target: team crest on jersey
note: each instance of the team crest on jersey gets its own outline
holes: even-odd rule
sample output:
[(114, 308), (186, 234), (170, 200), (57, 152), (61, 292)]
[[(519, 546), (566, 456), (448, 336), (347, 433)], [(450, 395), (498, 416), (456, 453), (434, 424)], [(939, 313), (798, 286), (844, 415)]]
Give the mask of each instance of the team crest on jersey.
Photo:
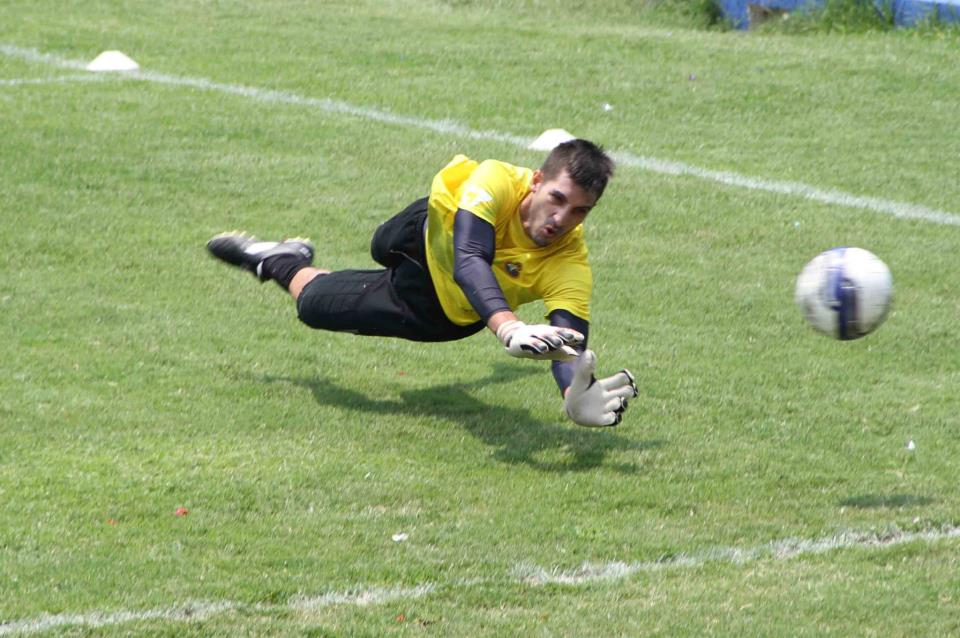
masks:
[(522, 266), (520, 263), (514, 262), (505, 262), (505, 268), (507, 272), (510, 276), (515, 278), (519, 276), (521, 272)]
[(480, 204), (487, 202), (492, 201), (492, 196), (487, 192), (481, 188), (474, 186), (469, 186), (462, 194), (460, 200), (459, 207), (467, 210), (471, 210)]

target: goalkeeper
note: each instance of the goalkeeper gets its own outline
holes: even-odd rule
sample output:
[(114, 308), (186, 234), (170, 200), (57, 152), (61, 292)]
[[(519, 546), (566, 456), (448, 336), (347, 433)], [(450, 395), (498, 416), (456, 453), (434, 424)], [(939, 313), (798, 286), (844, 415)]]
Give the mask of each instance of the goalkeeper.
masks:
[[(556, 146), (539, 169), (533, 170), (493, 160), (477, 162), (459, 154), (434, 177), (429, 197), (418, 200), (378, 227), (371, 241), (371, 255), (384, 269), (331, 271), (313, 267), (314, 245), (302, 238), (269, 243), (241, 233), (226, 233), (213, 237), (206, 246), (219, 259), (252, 272), (262, 281), (274, 280), (295, 298), (299, 318), (311, 328), (429, 342), (461, 339), (488, 328), (513, 357), (551, 360), (552, 372), (562, 394), (567, 415), (580, 426), (611, 426), (619, 423), (629, 399), (638, 395), (634, 379), (626, 369), (600, 381), (594, 377), (596, 355), (586, 348), (592, 280), (582, 224), (602, 194), (615, 166), (600, 146), (579, 138)], [(528, 325), (518, 319), (513, 309), (540, 298), (546, 306), (549, 324)]]

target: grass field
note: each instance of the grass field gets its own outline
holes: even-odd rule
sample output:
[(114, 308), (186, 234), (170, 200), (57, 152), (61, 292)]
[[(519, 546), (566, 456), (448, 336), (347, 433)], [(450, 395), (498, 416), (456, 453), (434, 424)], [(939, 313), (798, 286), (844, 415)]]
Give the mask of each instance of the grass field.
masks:
[[(960, 151), (956, 96), (960, 94), (960, 38), (952, 32), (799, 36), (700, 29), (693, 18), (606, 0), (586, 14), (572, 2), (435, 0), (87, 2), (4, 0), (0, 25), (0, 534), (0, 635), (300, 636), (957, 635), (960, 629), (960, 496), (957, 491), (960, 279)], [(567, 421), (546, 365), (509, 359), (490, 335), (434, 346), (309, 331), (282, 292), (211, 260), (203, 245), (215, 233), (240, 227), (264, 237), (308, 233), (324, 267), (373, 267), (366, 250), (375, 225), (424, 193), (434, 172), (457, 152), (535, 166), (543, 158), (523, 143), (556, 126), (603, 144), (621, 160), (617, 175), (586, 225), (595, 279), (591, 343), (603, 374), (630, 367), (642, 391), (617, 429), (593, 431)], [(896, 283), (895, 309), (878, 332), (854, 343), (816, 336), (792, 305), (793, 279), (813, 255), (835, 245), (863, 246), (887, 261)], [(143, 67), (133, 76), (91, 75), (82, 66), (107, 49), (123, 50)], [(543, 308), (528, 307), (520, 314), (535, 321)]]

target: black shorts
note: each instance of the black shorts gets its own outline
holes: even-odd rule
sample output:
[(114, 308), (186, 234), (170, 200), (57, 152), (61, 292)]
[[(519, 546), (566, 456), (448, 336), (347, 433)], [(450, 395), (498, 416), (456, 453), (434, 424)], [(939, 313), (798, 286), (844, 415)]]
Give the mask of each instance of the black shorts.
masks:
[(375, 270), (344, 270), (318, 276), (307, 284), (297, 301), (299, 319), (312, 328), (374, 336), (397, 337), (415, 341), (451, 341), (469, 336), (483, 329), (483, 322), (462, 326), (453, 323), (446, 317), (435, 291), (426, 263), (424, 228), (427, 217), (427, 197), (415, 202), (398, 214), (378, 227), (371, 241), (371, 254), (375, 261), (386, 268)]

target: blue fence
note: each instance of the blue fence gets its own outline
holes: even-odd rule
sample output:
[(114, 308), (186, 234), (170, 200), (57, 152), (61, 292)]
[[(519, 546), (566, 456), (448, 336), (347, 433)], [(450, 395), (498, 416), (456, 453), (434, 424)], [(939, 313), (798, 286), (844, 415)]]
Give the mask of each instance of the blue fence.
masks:
[[(946, 22), (960, 23), (960, 0), (874, 0), (879, 10), (892, 11), (895, 24), (902, 26), (913, 26), (918, 22), (930, 17)], [(823, 5), (823, 0), (718, 0), (723, 15), (738, 29), (747, 29), (750, 25), (749, 4), (767, 9), (791, 11), (807, 6)]]

